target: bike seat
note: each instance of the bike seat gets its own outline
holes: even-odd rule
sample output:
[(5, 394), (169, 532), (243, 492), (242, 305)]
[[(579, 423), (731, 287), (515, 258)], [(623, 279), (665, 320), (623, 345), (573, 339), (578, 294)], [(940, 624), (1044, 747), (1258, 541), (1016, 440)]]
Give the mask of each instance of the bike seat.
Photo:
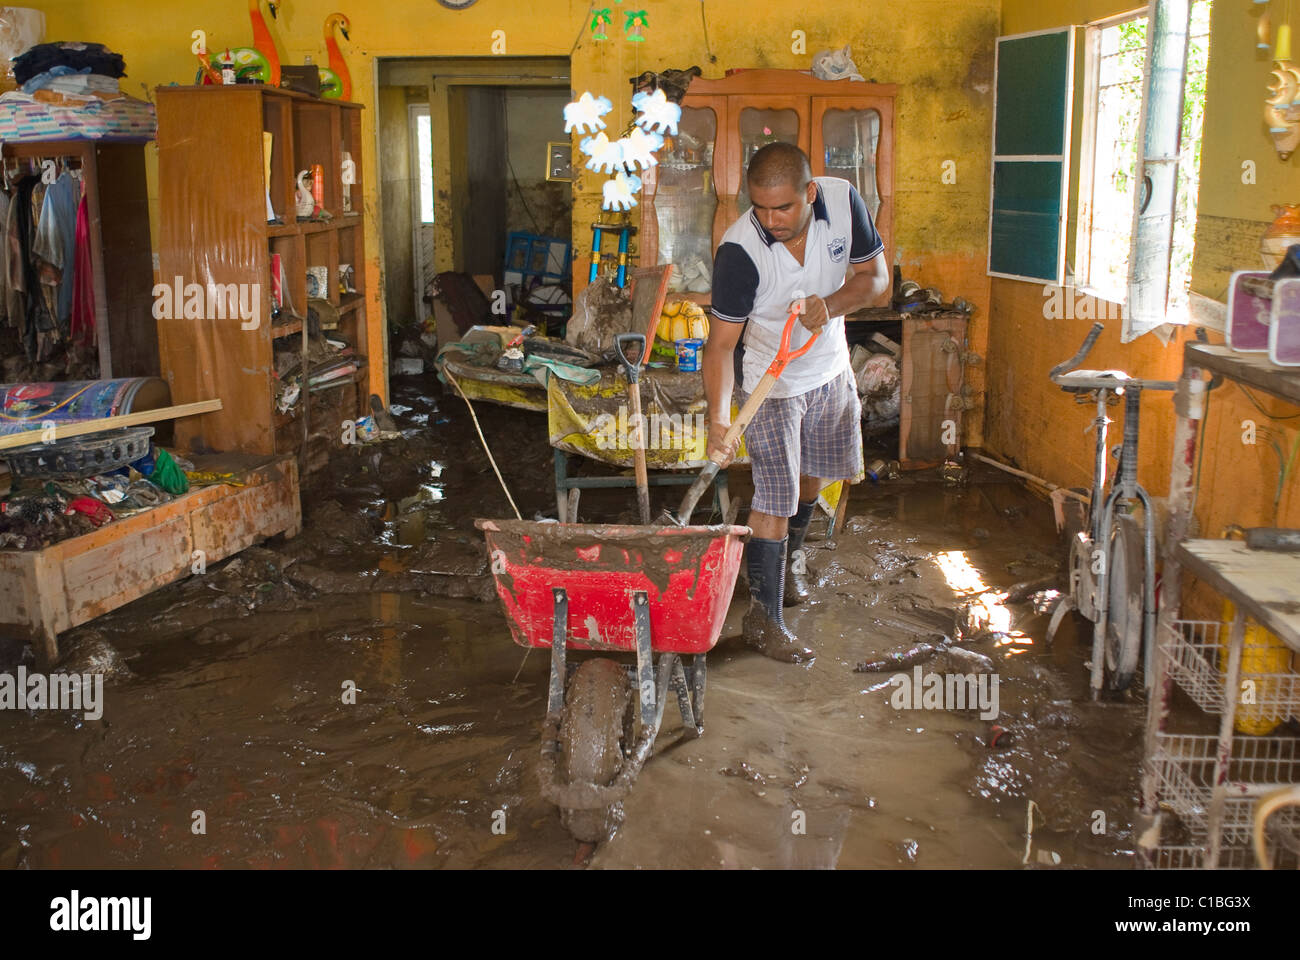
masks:
[(1099, 388), (1094, 381), (1101, 380), (1116, 380), (1115, 387), (1122, 387), (1125, 381), (1132, 379), (1125, 371), (1112, 369), (1110, 370), (1074, 370), (1057, 376), (1060, 387), (1067, 392), (1078, 393), (1086, 393)]

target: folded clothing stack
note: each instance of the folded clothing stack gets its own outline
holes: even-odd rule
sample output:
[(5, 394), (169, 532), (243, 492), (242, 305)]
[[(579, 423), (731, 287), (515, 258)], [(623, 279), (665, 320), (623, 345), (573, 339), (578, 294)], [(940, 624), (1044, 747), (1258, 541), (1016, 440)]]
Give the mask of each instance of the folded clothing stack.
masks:
[(124, 61), (122, 56), (97, 43), (68, 41), (35, 45), (12, 60), (15, 79), (20, 85), (25, 85), (32, 79), (57, 67), (66, 67), (75, 72), (87, 72), (115, 79), (125, 76)]
[(123, 58), (100, 43), (70, 42), (38, 44), (13, 60), (14, 75), (21, 88), (0, 96), (0, 140), (87, 138), (153, 139), (156, 135), (156, 118), (152, 104), (126, 96), (120, 91), (119, 80), (125, 75)]

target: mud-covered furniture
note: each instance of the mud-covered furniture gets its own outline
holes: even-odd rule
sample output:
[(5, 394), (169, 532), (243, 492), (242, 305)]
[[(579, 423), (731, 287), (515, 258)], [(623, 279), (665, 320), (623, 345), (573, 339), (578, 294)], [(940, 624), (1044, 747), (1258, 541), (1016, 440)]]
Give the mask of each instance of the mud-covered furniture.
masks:
[[(256, 322), (231, 315), (228, 303), (205, 304), (200, 317), (188, 310), (157, 320), (162, 369), (176, 404), (214, 396), (223, 398), (223, 410), (177, 423), (177, 444), (189, 450), (301, 454), (304, 473), (324, 463), (343, 435), (342, 422), (369, 414), (369, 395), (388, 396), (382, 326), (368, 317), (364, 212), (360, 197), (364, 153), (359, 104), (315, 98), (283, 88), (243, 84), (230, 86), (165, 86), (156, 88), (160, 209), (160, 277), (165, 285), (183, 284), (187, 306), (191, 291), (237, 291), (247, 304), (256, 301)], [(300, 349), (302, 368), (312, 368), (308, 352), (308, 270), (323, 268), (326, 289), (310, 294), (329, 301), (339, 314), (337, 334), (349, 344), (358, 369), (337, 378), (318, 377), (309, 391), (304, 375), (302, 395), (285, 411), (277, 410), (276, 354)], [(323, 173), (323, 214), (299, 220), (296, 207), (297, 177), (317, 164)], [(273, 255), (282, 263), (284, 311), (272, 321)], [(352, 290), (341, 289), (341, 266), (351, 266)], [(344, 154), (350, 159), (353, 185), (344, 185)], [(270, 157), (265, 157), (265, 134), (270, 134)], [(268, 203), (278, 222), (268, 222)]]
[(122, 606), (165, 585), (195, 573), (263, 539), (281, 533), (292, 538), (301, 528), (298, 469), (294, 457), (225, 454), (195, 457), (196, 469), (235, 473), (243, 486), (218, 485), (196, 488), (157, 507), (113, 521), (89, 533), (50, 545), (38, 551), (0, 550), (0, 628), (28, 636), (44, 664), (58, 662), (58, 634)]
[[(627, 400), (627, 379), (618, 367), (602, 367), (600, 380), (587, 386), (551, 377), (546, 391), (549, 441), (554, 450), (557, 509), (560, 522), (576, 522), (578, 499), (582, 489), (615, 488), (635, 489), (634, 475), (611, 475), (607, 469), (593, 474), (579, 465), (586, 459), (629, 471), (634, 466), (633, 436), (635, 432)], [(699, 373), (682, 373), (670, 367), (652, 366), (641, 371), (640, 384), (646, 428), (646, 455), (650, 486), (690, 485), (706, 462), (705, 404), (702, 378)], [(716, 504), (722, 517), (728, 512), (727, 471), (719, 471), (714, 487)], [(749, 463), (742, 439), (737, 459), (738, 463)]]
[(902, 315), (901, 385), (899, 411), (899, 462), (904, 469), (918, 469), (937, 466), (958, 453), (963, 443), (964, 411), (974, 406), (965, 383), (968, 315), (959, 311), (945, 311), (939, 313)]

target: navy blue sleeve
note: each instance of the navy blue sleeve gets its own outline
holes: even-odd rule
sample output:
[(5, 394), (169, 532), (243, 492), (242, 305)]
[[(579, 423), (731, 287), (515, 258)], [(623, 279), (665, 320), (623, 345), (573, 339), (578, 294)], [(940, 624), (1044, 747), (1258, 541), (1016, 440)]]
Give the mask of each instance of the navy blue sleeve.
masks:
[(720, 245), (714, 259), (711, 311), (714, 316), (727, 322), (746, 322), (753, 308), (759, 281), (758, 271), (750, 256), (739, 244), (728, 242)]
[(852, 240), (849, 258), (851, 263), (862, 263), (872, 259), (883, 251), (883, 243), (864, 200), (856, 188), (850, 185), (850, 202), (852, 222)]

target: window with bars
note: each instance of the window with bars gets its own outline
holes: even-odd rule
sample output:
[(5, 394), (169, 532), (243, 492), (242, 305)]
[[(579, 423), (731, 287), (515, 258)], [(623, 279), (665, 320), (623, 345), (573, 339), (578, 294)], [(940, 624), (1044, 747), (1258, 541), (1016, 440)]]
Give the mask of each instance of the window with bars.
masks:
[[(1149, 19), (1145, 10), (1088, 26), (1086, 35), (1083, 137), (1080, 158), (1079, 216), (1074, 269), (1077, 285), (1103, 299), (1124, 305), (1128, 299), (1134, 219), (1135, 192), (1144, 189), (1137, 177)], [(1189, 27), (1176, 192), (1172, 229), (1167, 322), (1187, 323), (1188, 297), (1196, 222), (1211, 0), (1193, 0)]]

